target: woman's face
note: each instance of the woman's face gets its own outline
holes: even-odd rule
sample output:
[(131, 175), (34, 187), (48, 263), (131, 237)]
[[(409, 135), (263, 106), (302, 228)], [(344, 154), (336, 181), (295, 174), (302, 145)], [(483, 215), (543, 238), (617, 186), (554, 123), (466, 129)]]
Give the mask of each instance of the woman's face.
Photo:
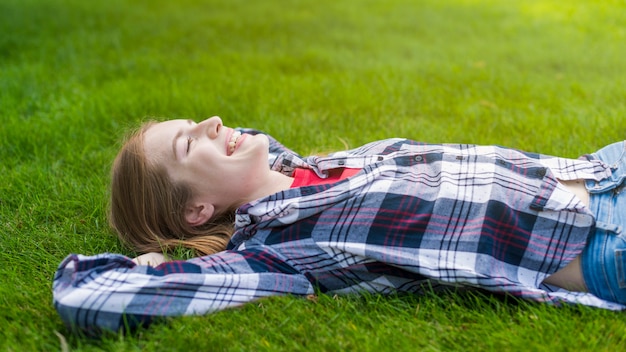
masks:
[(211, 203), (217, 211), (227, 209), (255, 199), (259, 189), (263, 188), (269, 172), (268, 159), (269, 140), (265, 135), (241, 135), (230, 128), (223, 126), (222, 121), (219, 117), (212, 117), (199, 123), (188, 120), (172, 120), (159, 123), (148, 128), (144, 135), (144, 148), (149, 162), (164, 166), (173, 182), (181, 182), (190, 186), (193, 192), (192, 201), (206, 201)]

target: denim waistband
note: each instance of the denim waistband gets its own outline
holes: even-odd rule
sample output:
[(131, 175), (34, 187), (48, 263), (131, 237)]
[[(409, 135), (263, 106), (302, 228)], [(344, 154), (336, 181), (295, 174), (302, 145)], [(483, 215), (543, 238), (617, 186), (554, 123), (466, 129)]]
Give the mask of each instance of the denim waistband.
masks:
[(586, 186), (590, 196), (590, 203), (589, 207), (596, 219), (596, 230), (590, 236), (587, 244), (581, 256), (581, 264), (583, 276), (589, 292), (601, 298), (622, 304), (626, 303), (626, 241), (622, 230), (626, 225), (626, 142), (618, 142), (605, 147), (589, 156), (598, 159), (608, 164), (611, 168), (612, 176), (599, 182), (593, 181), (586, 181)]

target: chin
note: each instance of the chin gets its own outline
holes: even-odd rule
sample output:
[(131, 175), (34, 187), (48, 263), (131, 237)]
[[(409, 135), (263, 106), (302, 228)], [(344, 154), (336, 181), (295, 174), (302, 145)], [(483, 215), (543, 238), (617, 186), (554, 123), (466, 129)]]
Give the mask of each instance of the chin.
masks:
[(248, 137), (252, 137), (251, 143), (252, 142), (256, 143), (255, 148), (264, 149), (265, 149), (266, 153), (270, 152), (269, 151), (269, 140), (267, 136), (263, 134), (259, 134), (251, 136)]
[(256, 135), (247, 135), (245, 140), (242, 146), (249, 150), (255, 151), (253, 153), (258, 155), (259, 158), (267, 159), (269, 152), (269, 140), (267, 136), (262, 134)]

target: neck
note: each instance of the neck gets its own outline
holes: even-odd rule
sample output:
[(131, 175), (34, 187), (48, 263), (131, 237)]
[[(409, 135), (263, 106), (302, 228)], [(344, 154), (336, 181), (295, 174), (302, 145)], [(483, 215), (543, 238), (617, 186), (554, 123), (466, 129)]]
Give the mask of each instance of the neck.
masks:
[(273, 194), (279, 192), (286, 190), (290, 188), (294, 180), (293, 178), (276, 171), (270, 171), (264, 187), (261, 188), (251, 196), (252, 200), (263, 198)]

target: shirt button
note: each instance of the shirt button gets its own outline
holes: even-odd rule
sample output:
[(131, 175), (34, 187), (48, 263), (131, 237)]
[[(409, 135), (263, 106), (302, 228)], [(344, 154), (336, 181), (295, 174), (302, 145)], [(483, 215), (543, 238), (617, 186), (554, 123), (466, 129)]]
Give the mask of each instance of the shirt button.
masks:
[(345, 161), (341, 160), (339, 160), (338, 163), (338, 165), (345, 165)]
[(547, 171), (546, 172), (546, 168), (541, 168), (536, 171), (536, 175), (539, 177), (543, 177), (545, 176)]
[(419, 155), (418, 155), (414, 157), (414, 160), (418, 162), (421, 162), (423, 159), (423, 157)]
[(380, 161), (382, 161), (384, 158), (382, 156), (378, 156), (377, 160)]

